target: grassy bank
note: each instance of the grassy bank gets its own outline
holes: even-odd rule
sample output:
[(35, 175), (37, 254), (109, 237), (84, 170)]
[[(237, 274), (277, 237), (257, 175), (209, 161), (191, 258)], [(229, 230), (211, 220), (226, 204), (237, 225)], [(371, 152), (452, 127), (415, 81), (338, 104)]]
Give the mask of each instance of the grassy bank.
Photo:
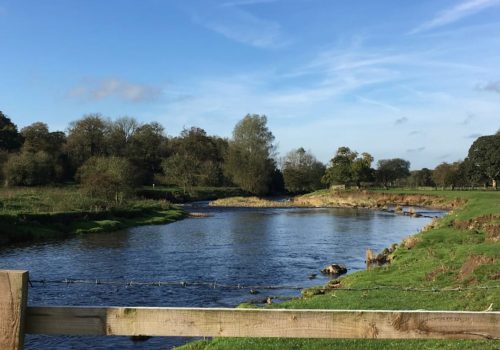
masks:
[(0, 188), (0, 245), (65, 237), (92, 232), (103, 232), (116, 230), (134, 226), (169, 223), (184, 217), (185, 212), (165, 201), (141, 200), (130, 200), (125, 203), (117, 205), (111, 205), (100, 200), (91, 198), (83, 194), (74, 186), (66, 187), (22, 188)]
[[(349, 201), (350, 206), (364, 204), (369, 207), (377, 207), (389, 204), (388, 200), (395, 200), (397, 204), (420, 205), (454, 208), (450, 214), (431, 225), (394, 251), (392, 264), (352, 274), (324, 286), (305, 291), (303, 297), (282, 304), (269, 306), (277, 308), (314, 309), (370, 309), (405, 310), (416, 309), (439, 310), (500, 310), (500, 259), (500, 192), (409, 191), (369, 192), (360, 195), (345, 193), (340, 195), (322, 191), (301, 197), (306, 201), (321, 206), (331, 205)], [(485, 341), (469, 341), (401, 340), (397, 341), (377, 340), (305, 340), (255, 339), (228, 339), (218, 338), (213, 341), (188, 344), (184, 349), (396, 349), (494, 349), (500, 346), (499, 342)], [(365, 289), (375, 287), (388, 287), (388, 289), (362, 290), (350, 290), (345, 289)], [(448, 290), (460, 287), (460, 291)], [(407, 290), (409, 287), (421, 291)]]
[(154, 188), (151, 186), (145, 186), (138, 191), (138, 196), (148, 199), (163, 200), (167, 200), (176, 203), (182, 203), (194, 201), (203, 201), (229, 197), (240, 196), (246, 195), (244, 191), (237, 187), (193, 187), (188, 192), (179, 187), (175, 187), (155, 186)]
[(218, 199), (210, 202), (210, 206), (233, 207), (285, 208), (288, 207), (348, 207), (383, 208), (393, 205), (405, 205), (425, 207), (430, 207), (438, 209), (451, 209), (459, 207), (464, 204), (466, 199), (457, 197), (438, 195), (445, 192), (428, 191), (416, 193), (414, 192), (399, 192), (355, 191), (339, 191), (333, 192), (329, 190), (321, 190), (313, 193), (289, 198), (288, 200), (278, 201), (271, 199), (252, 197), (244, 197), (240, 196)]

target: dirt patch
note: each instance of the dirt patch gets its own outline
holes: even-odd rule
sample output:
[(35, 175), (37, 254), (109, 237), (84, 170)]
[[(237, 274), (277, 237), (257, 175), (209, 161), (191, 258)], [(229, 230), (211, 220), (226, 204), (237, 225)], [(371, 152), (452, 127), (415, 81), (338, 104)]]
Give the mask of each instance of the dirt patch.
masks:
[(500, 242), (500, 216), (491, 214), (463, 221), (456, 221), (453, 223), (453, 227), (460, 230), (469, 230), (484, 231), (486, 234), (486, 240), (490, 242)]
[(436, 281), (437, 276), (450, 270), (448, 267), (442, 266), (433, 270), (427, 274), (426, 275), (425, 279), (427, 280), (425, 281)]
[(409, 236), (402, 241), (401, 246), (409, 250), (416, 246), (419, 240), (419, 238), (414, 236)]
[(462, 281), (471, 275), (474, 271), (474, 270), (483, 265), (495, 264), (496, 260), (495, 258), (484, 256), (479, 255), (477, 256), (469, 256), (462, 266), (458, 274), (458, 279)]
[(499, 242), (500, 240), (500, 224), (487, 224), (483, 226), (483, 228), (487, 235), (486, 240), (490, 242)]
[(489, 279), (494, 280), (500, 280), (500, 272), (497, 272), (489, 276)]

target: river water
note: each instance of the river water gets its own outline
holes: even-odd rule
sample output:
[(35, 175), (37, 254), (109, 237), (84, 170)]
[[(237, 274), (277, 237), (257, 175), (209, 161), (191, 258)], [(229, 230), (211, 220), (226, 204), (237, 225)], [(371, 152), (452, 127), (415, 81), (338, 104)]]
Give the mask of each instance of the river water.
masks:
[[(318, 273), (321, 268), (334, 262), (347, 265), (350, 273), (365, 268), (364, 255), (367, 248), (378, 251), (416, 232), (432, 219), (426, 218), (414, 218), (366, 209), (219, 209), (203, 205), (188, 209), (209, 214), (204, 218), (190, 218), (167, 225), (139, 227), (111, 233), (86, 235), (69, 239), (0, 249), (0, 269), (28, 269), (32, 280), (60, 281), (67, 279), (114, 281), (120, 284), (34, 283), (29, 289), (29, 305), (148, 306), (232, 307), (246, 301), (262, 301), (268, 296), (298, 296), (300, 291), (287, 289), (275, 290), (257, 289), (258, 294), (251, 294), (248, 288), (236, 289), (219, 288), (217, 284), (254, 286), (294, 286), (305, 287), (325, 284), (329, 278)], [(136, 342), (127, 337), (63, 337), (27, 335), (25, 349), (167, 349), (191, 340), (183, 338), (152, 338), (146, 341)], [(126, 285), (131, 281), (186, 281), (188, 286), (172, 285), (155, 286), (147, 285)], [(194, 286), (188, 282), (215, 283), (215, 287), (206, 285)], [(431, 211), (426, 214), (441, 216), (443, 212)], [(316, 279), (310, 279), (311, 274), (317, 274)]]

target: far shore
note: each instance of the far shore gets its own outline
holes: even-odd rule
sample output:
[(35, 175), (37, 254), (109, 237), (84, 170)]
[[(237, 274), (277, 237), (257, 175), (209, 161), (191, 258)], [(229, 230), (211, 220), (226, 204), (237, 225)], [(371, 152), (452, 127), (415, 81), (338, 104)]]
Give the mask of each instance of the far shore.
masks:
[(403, 213), (401, 206), (411, 206), (443, 210), (451, 210), (459, 207), (466, 203), (464, 199), (445, 197), (428, 194), (417, 194), (390, 192), (362, 191), (338, 191), (322, 190), (304, 195), (294, 196), (284, 200), (275, 200), (272, 198), (244, 197), (240, 196), (219, 199), (209, 202), (209, 206), (216, 207), (262, 208), (363, 208), (383, 210), (389, 210), (390, 206), (395, 206), (395, 212), (399, 212)]

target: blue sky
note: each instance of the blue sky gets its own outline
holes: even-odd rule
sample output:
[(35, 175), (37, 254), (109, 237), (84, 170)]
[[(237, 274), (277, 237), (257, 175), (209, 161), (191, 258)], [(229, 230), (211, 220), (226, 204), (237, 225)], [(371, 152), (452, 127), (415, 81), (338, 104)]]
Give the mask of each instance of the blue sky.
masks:
[(155, 0), (0, 0), (0, 109), (21, 127), (36, 121), (46, 121), (52, 130), (62, 130), (85, 113), (99, 112), (111, 119), (128, 114), (144, 122), (159, 121), (170, 135), (177, 135), (183, 127), (200, 126), (209, 133), (229, 137), (236, 122), (248, 113), (266, 114), (282, 154), (301, 146), (310, 150), (322, 161), (327, 162), (339, 146), (346, 145), (360, 152), (368, 151), (378, 159), (400, 157), (410, 160), (413, 168), (433, 167), (443, 161), (453, 161), (463, 158), (473, 140), (480, 135), (492, 134), (500, 128), (500, 0), (428, 0), (412, 1), (390, 0), (185, 0), (181, 1)]

